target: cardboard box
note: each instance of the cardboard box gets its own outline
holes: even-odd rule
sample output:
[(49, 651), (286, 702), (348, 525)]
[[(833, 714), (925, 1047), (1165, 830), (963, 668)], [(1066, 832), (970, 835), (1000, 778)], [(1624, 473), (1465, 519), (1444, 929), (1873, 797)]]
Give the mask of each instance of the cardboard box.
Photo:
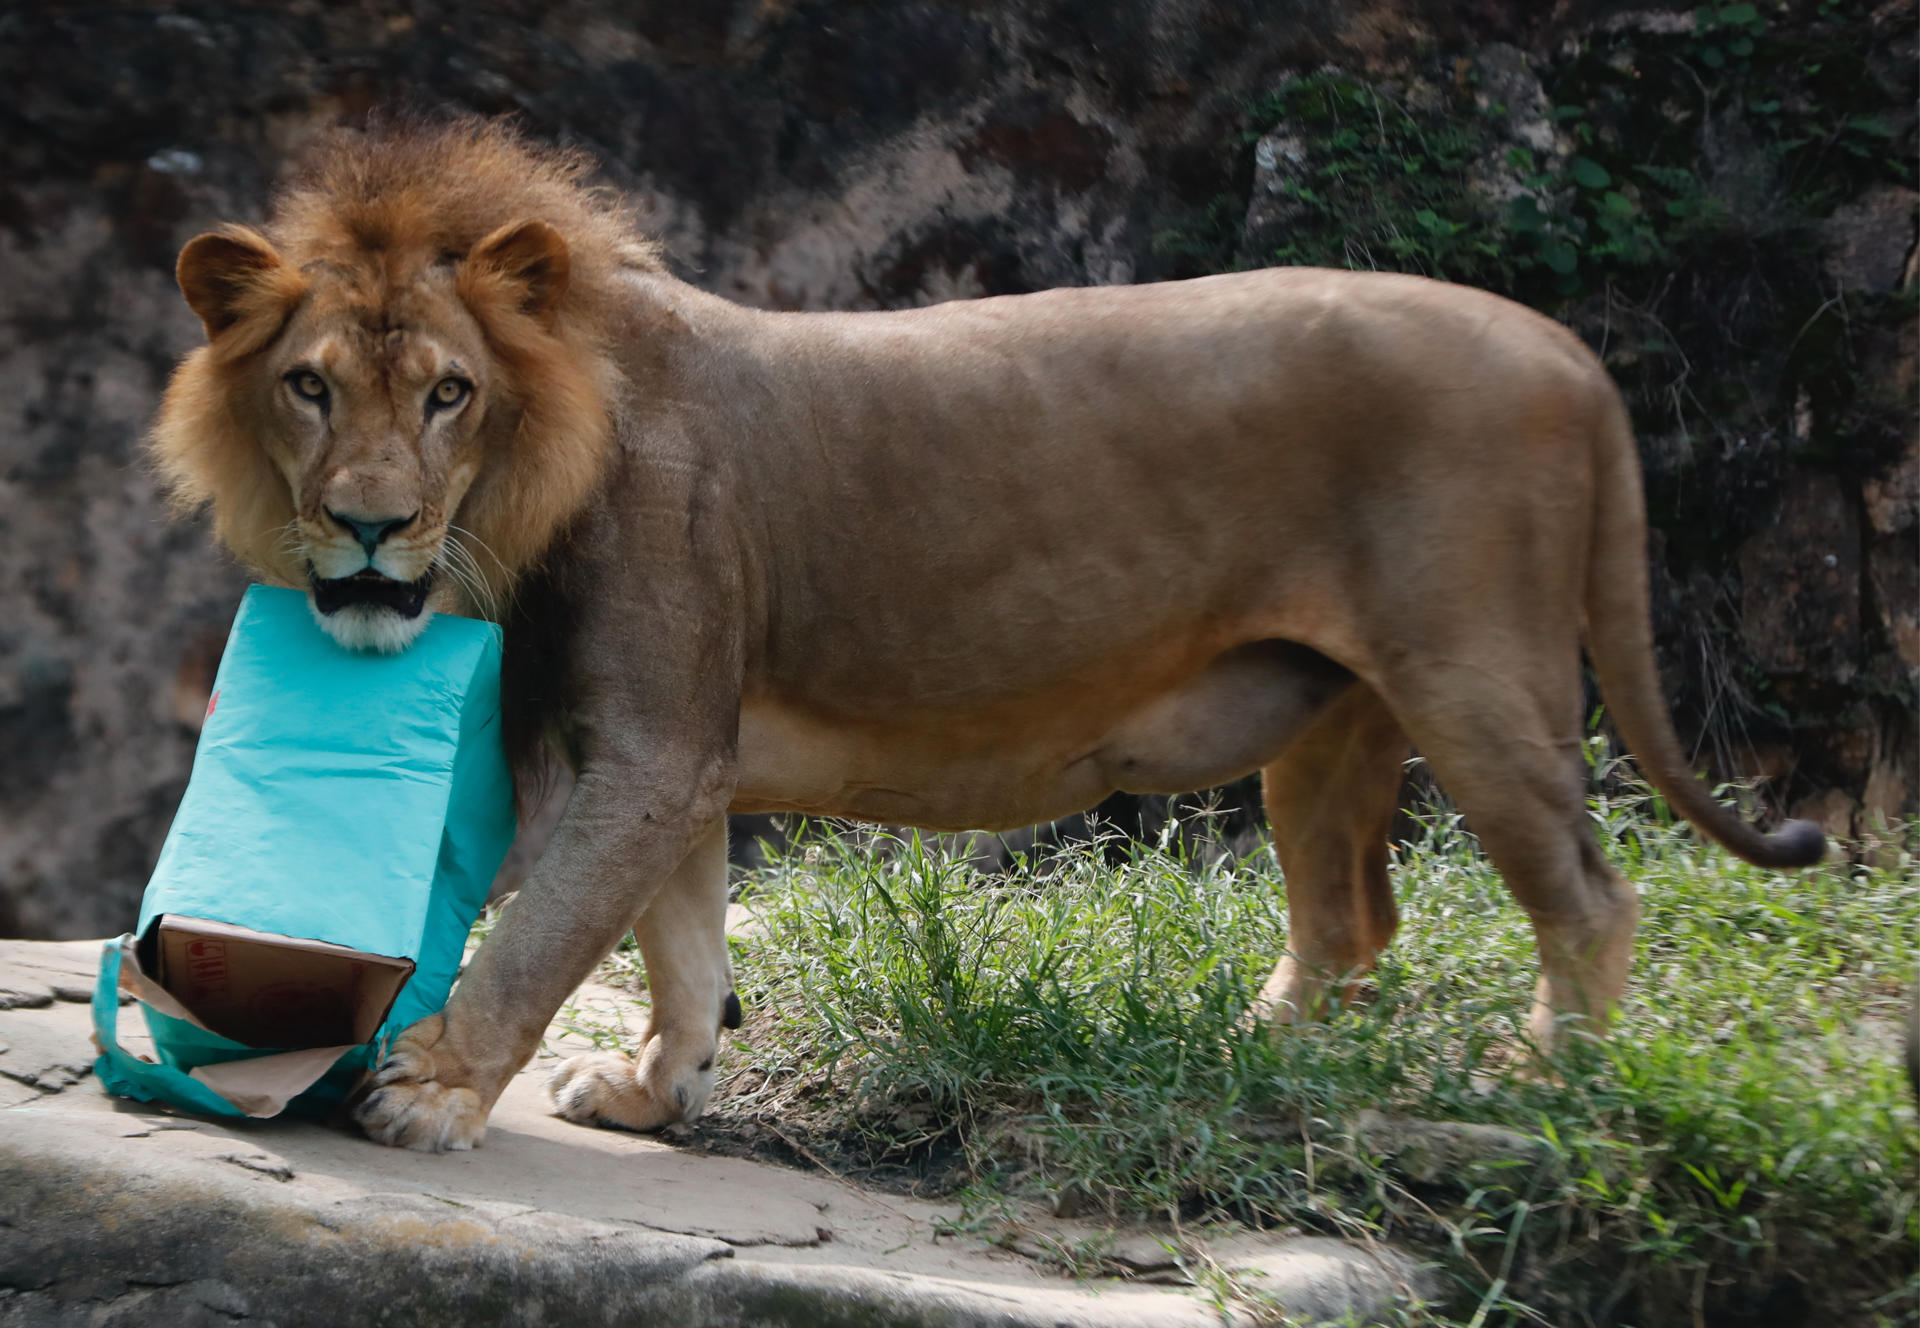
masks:
[(163, 914), (149, 931), (154, 959), (143, 963), (166, 990), (211, 1031), (251, 1047), (287, 1050), (365, 1043), (372, 1039), (416, 965), (409, 959), (375, 955), (324, 942), (281, 936), (223, 923)]

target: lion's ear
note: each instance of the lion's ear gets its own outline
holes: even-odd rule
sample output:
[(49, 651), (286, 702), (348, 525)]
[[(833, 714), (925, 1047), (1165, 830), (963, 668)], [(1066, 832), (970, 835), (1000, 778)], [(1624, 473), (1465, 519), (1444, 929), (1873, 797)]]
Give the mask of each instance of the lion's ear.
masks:
[(570, 253), (566, 241), (554, 227), (539, 220), (527, 220), (503, 226), (484, 238), (469, 254), (463, 275), (463, 287), (470, 297), (484, 298), (496, 291), (509, 295), (517, 309), (550, 327), (570, 279)]
[(262, 235), (246, 227), (230, 226), (197, 236), (182, 249), (176, 265), (176, 279), (187, 302), (204, 324), (209, 341), (215, 342), (235, 326), (258, 314), (274, 312), (284, 315), (303, 283)]

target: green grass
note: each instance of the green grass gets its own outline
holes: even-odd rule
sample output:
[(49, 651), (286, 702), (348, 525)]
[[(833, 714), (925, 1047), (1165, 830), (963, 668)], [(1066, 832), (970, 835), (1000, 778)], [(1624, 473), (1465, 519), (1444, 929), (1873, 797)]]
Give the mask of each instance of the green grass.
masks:
[[(1284, 886), (1268, 854), (1238, 863), (1182, 861), (1172, 840), (1111, 867), (1098, 852), (1068, 853), (1028, 872), (987, 878), (928, 843), (825, 835), (751, 881), (748, 897), (765, 930), (735, 942), (749, 1024), (725, 1052), (726, 1082), (709, 1111), (721, 1128), (764, 1121), (812, 1157), (826, 1152), (850, 1169), (927, 1175), (962, 1190), (981, 1230), (1024, 1201), (1069, 1193), (1117, 1218), (1159, 1218), (1182, 1230), (1224, 1221), (1394, 1239), (1441, 1260), (1453, 1290), (1442, 1309), (1413, 1311), (1415, 1323), (1909, 1323), (1916, 1302), (1915, 1113), (1898, 1066), (1896, 1026), (1912, 964), (1920, 891), (1911, 845), (1882, 847), (1880, 865), (1780, 875), (1745, 866), (1669, 824), (1657, 799), (1594, 797), (1595, 830), (1644, 896), (1635, 982), (1606, 1046), (1574, 1045), (1547, 1080), (1514, 1072), (1535, 966), (1527, 922), (1454, 817), (1436, 814), (1424, 841), (1400, 850), (1395, 873), (1405, 921), (1368, 1004), (1271, 1041), (1241, 1016), (1285, 942)], [(1549, 1166), (1485, 1166), (1423, 1183), (1357, 1145), (1351, 1123), (1364, 1108), (1429, 1119), (1500, 1123), (1545, 1141)]]

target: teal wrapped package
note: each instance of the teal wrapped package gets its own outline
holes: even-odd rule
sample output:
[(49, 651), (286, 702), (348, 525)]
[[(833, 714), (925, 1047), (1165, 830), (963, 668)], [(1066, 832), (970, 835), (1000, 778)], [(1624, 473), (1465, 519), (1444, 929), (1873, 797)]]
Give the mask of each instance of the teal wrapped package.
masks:
[[(190, 780), (146, 892), (136, 932), (108, 943), (93, 1006), (101, 1081), (113, 1093), (224, 1115), (271, 1115), (292, 1097), (314, 1106), (338, 1099), (400, 1029), (442, 1008), (460, 965), (465, 940), (514, 833), (511, 785), (500, 736), (500, 629), (488, 623), (438, 614), (410, 648), (397, 656), (348, 651), (322, 632), (300, 592), (255, 586), (242, 601), (217, 675)], [(123, 992), (136, 998), (152, 1041), (146, 1056), (117, 1028)]]

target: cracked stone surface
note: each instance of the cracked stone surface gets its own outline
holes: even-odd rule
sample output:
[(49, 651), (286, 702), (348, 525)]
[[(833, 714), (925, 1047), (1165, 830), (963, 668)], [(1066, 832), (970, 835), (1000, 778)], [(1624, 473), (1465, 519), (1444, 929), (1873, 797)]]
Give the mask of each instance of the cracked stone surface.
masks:
[[(209, 1121), (107, 1097), (91, 1078), (90, 1014), (85, 1004), (53, 1000), (0, 1013), (0, 1328), (312, 1323), (798, 1325), (826, 1323), (1191, 1328), (1241, 1321), (1183, 1288), (1064, 1278), (1019, 1253), (940, 1232), (957, 1208), (870, 1192), (827, 1176), (684, 1152), (651, 1137), (582, 1128), (553, 1117), (540, 1086), (548, 1061), (538, 1058), (505, 1092), (481, 1149), (439, 1156), (379, 1148), (346, 1129), (305, 1120)], [(1214, 1253), (1305, 1319), (1377, 1318), (1403, 1288), (1433, 1289), (1412, 1261), (1327, 1240), (1247, 1237)], [(0, 942), (0, 986), (15, 992), (90, 986), (99, 943)], [(1136, 1231), (1115, 1238), (1116, 1264), (1159, 1281), (1174, 1265), (1152, 1236)], [(582, 1047), (555, 1025), (547, 1052), (564, 1055)], [(610, 1002), (619, 994), (587, 986), (575, 1005)], [(1085, 1241), (1084, 1224), (1059, 1234)], [(139, 1025), (128, 1010), (122, 1037)]]

